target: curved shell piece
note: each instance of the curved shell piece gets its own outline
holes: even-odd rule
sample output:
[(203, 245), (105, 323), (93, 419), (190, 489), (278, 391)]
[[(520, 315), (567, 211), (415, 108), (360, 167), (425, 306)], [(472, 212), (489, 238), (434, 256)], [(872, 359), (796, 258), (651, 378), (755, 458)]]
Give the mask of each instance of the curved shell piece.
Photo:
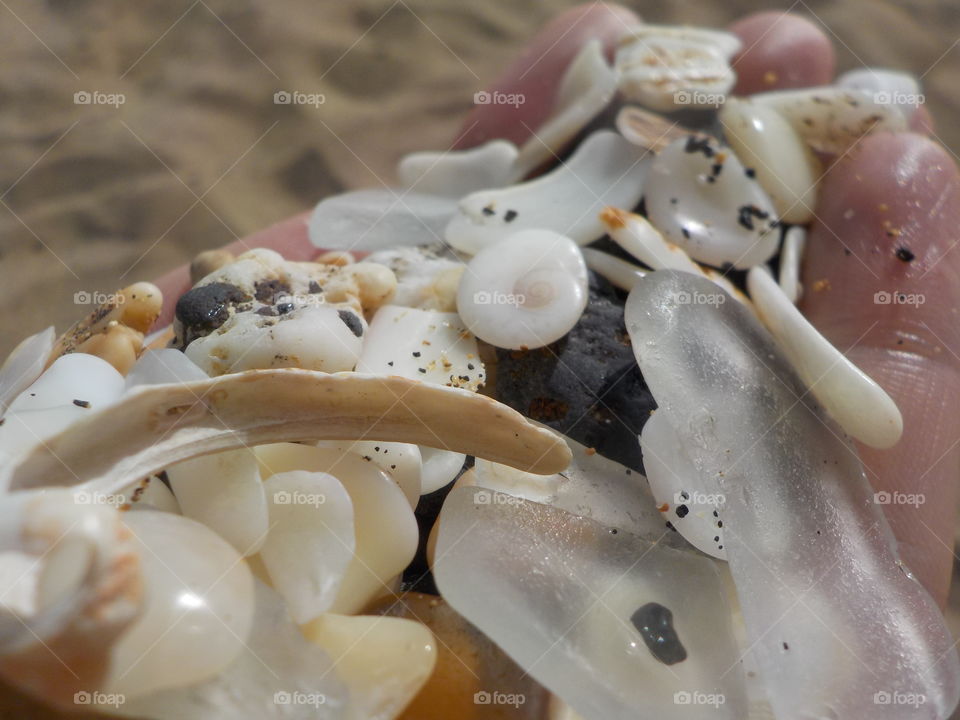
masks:
[(88, 482), (105, 492), (111, 492), (176, 462), (200, 455), (260, 443), (300, 440), (373, 438), (443, 447), (549, 475), (567, 466), (571, 454), (564, 441), (550, 431), (532, 424), (517, 412), (489, 398), (468, 391), (394, 377), (375, 376), (352, 373), (327, 374), (295, 369), (250, 371), (186, 384), (148, 386), (124, 396), (119, 402), (70, 426), (41, 446), (25, 448), (17, 461), (0, 466), (0, 486), (14, 489)]
[(546, 121), (520, 149), (513, 177), (522, 178), (545, 162), (555, 158), (579, 132), (610, 103), (616, 92), (618, 75), (606, 60), (601, 42), (595, 38), (585, 44), (566, 70), (556, 93), (552, 114)]
[(711, 138), (690, 137), (675, 141), (657, 155), (651, 166), (645, 201), (649, 220), (668, 239), (685, 250), (694, 259), (716, 267), (732, 264), (737, 268), (748, 268), (766, 261), (776, 252), (779, 242), (776, 211), (767, 195), (734, 154)]
[(0, 367), (0, 416), (4, 412), (11, 402), (24, 390), (38, 378), (46, 366), (56, 338), (53, 326), (25, 339), (18, 344)]
[(466, 326), (481, 339), (497, 347), (513, 349), (542, 347), (560, 338), (572, 329), (582, 314), (588, 299), (586, 266), (579, 248), (571, 239), (548, 230), (527, 230), (515, 234), (480, 251), (469, 263), (458, 290), (458, 311)]
[(587, 267), (605, 278), (618, 288), (629, 291), (638, 280), (645, 276), (646, 272), (638, 266), (607, 253), (588, 247), (581, 249)]
[(377, 466), (384, 472), (391, 476), (403, 492), (412, 509), (416, 508), (421, 492), (421, 453), (419, 447), (413, 444), (381, 441), (360, 440), (351, 442), (320, 441), (315, 446), (332, 450), (342, 454), (349, 453)]
[(779, 284), (785, 296), (796, 305), (801, 296), (802, 288), (800, 281), (800, 270), (806, 242), (806, 229), (801, 226), (792, 226), (785, 231), (781, 254), (779, 272)]
[(498, 139), (467, 150), (450, 150), (443, 152), (417, 152), (403, 157), (398, 164), (397, 173), (401, 186), (411, 191), (458, 199), (474, 191), (507, 185), (513, 176), (513, 167), (518, 155), (517, 147), (509, 141)]
[(420, 448), (422, 461), (421, 480), (421, 494), (428, 494), (446, 486), (452, 482), (460, 472), (466, 458), (466, 454), (442, 450), (424, 446)]
[(765, 270), (755, 267), (748, 273), (747, 284), (758, 314), (810, 391), (844, 430), (853, 437), (872, 447), (889, 449), (899, 441), (903, 428), (902, 416), (896, 404), (883, 388), (850, 361), (821, 334), (802, 314)]
[(648, 163), (644, 158), (645, 151), (626, 141), (616, 132), (602, 130), (589, 135), (566, 161), (550, 172), (533, 180), (501, 189), (486, 190), (471, 194), (461, 200), (456, 213), (445, 229), (444, 236), (449, 244), (461, 251), (473, 254), (523, 229), (545, 229), (566, 235), (582, 246), (600, 238), (605, 232), (596, 217), (602, 207), (609, 204), (631, 208), (636, 205), (642, 194)]
[(918, 79), (911, 74), (893, 70), (867, 67), (849, 71), (839, 76), (834, 83), (841, 88), (865, 91), (872, 94), (872, 99), (880, 105), (897, 107), (908, 119), (924, 100)]
[(622, 136), (630, 142), (642, 148), (655, 152), (659, 152), (675, 140), (687, 137), (693, 133), (675, 121), (670, 121), (660, 115), (635, 106), (628, 105), (620, 109), (615, 120), (616, 127)]

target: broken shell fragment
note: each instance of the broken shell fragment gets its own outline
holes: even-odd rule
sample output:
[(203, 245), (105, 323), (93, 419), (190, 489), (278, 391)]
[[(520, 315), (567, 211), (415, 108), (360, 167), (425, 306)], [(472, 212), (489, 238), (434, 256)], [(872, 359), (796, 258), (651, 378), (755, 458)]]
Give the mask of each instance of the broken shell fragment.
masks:
[(416, 444), (366, 440), (358, 440), (350, 442), (321, 441), (315, 444), (318, 447), (332, 450), (341, 454), (350, 453), (366, 462), (374, 464), (391, 477), (402, 490), (412, 509), (415, 509), (421, 494), (421, 452)]
[(796, 305), (801, 296), (802, 288), (800, 281), (800, 269), (806, 242), (806, 229), (801, 226), (791, 226), (785, 231), (781, 252), (779, 272), (779, 284), (785, 296)]
[(482, 340), (500, 348), (514, 349), (543, 347), (562, 337), (577, 323), (587, 303), (587, 269), (580, 250), (572, 240), (549, 230), (524, 230), (480, 251), (469, 263), (460, 284), (458, 295), (458, 312), (468, 328)]
[(571, 454), (565, 443), (551, 431), (534, 425), (505, 405), (469, 391), (399, 378), (348, 373), (328, 374), (296, 369), (250, 371), (185, 384), (145, 386), (128, 394), (102, 412), (89, 415), (39, 446), (23, 448), (17, 459), (0, 467), (0, 487), (15, 489), (86, 482), (108, 493), (162, 470), (166, 465), (200, 455), (260, 443), (302, 440), (374, 438), (443, 447), (549, 475), (567, 466)]
[(890, 448), (899, 441), (903, 428), (902, 416), (896, 404), (883, 388), (850, 361), (821, 334), (799, 311), (767, 272), (755, 267), (748, 274), (748, 288), (759, 316), (810, 391), (844, 430), (853, 437), (874, 448)]
[(447, 242), (460, 251), (473, 254), (521, 230), (542, 229), (564, 234), (581, 246), (598, 239), (605, 233), (596, 217), (604, 205), (633, 208), (641, 198), (649, 159), (644, 159), (645, 151), (626, 141), (616, 132), (602, 130), (594, 133), (581, 143), (567, 160), (552, 171), (533, 180), (500, 189), (486, 190), (471, 194), (461, 200), (455, 215), (445, 229), (444, 236)]
[(500, 187), (509, 183), (513, 175), (513, 167), (519, 152), (514, 144), (505, 140), (494, 140), (480, 146), (465, 150), (450, 150), (443, 152), (419, 152), (408, 155), (401, 159), (396, 170), (401, 186), (409, 191), (458, 199), (469, 193), (488, 188)]
[(638, 280), (645, 276), (646, 272), (638, 266), (607, 253), (588, 247), (581, 249), (587, 267), (600, 275), (609, 281), (615, 286), (623, 290), (629, 291)]
[(848, 71), (837, 78), (834, 84), (841, 88), (865, 91), (871, 94), (874, 102), (884, 106), (897, 107), (908, 120), (913, 113), (924, 101), (919, 81), (915, 76), (908, 73), (893, 70), (867, 67)]
[(0, 417), (13, 400), (40, 376), (46, 366), (56, 338), (53, 326), (25, 339), (18, 344), (0, 367)]
[(649, 220), (668, 239), (685, 250), (692, 258), (718, 268), (731, 264), (737, 268), (748, 268), (766, 261), (776, 252), (779, 242), (778, 222), (776, 211), (767, 195), (730, 149), (722, 146), (713, 139), (691, 136), (672, 143), (656, 156), (651, 166), (645, 201)]
[(428, 494), (446, 486), (454, 480), (462, 468), (466, 457), (463, 453), (459, 453), (428, 447), (420, 447), (422, 461), (421, 480), (421, 495)]
[(659, 152), (672, 142), (679, 139), (695, 134), (675, 121), (670, 121), (660, 115), (635, 106), (625, 106), (617, 114), (615, 124), (621, 135), (630, 142), (654, 153)]

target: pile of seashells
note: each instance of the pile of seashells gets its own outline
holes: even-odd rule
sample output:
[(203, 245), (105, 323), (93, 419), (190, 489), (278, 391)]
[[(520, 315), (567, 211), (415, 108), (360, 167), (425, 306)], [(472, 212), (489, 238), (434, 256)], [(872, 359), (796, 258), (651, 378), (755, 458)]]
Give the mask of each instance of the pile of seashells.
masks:
[[(193, 265), (193, 288), (177, 299), (173, 326), (153, 330), (164, 300), (150, 283), (131, 285), (57, 339), (52, 328), (22, 342), (0, 369), (0, 480), (4, 486), (0, 566), (0, 677), (53, 706), (148, 718), (492, 718), (503, 704), (525, 718), (900, 718), (902, 707), (871, 702), (877, 691), (923, 693), (922, 718), (947, 718), (960, 698), (960, 662), (938, 607), (898, 559), (892, 534), (872, 496), (851, 438), (877, 448), (893, 447), (902, 433), (902, 416), (886, 392), (825, 339), (797, 310), (800, 265), (824, 157), (841, 154), (866, 133), (905, 128), (914, 107), (880, 103), (878, 91), (918, 90), (911, 77), (881, 70), (844, 75), (834, 86), (730, 98), (738, 38), (715, 30), (641, 25), (624, 34), (611, 65), (597, 40), (586, 44), (565, 73), (552, 115), (522, 148), (500, 139), (466, 151), (416, 153), (399, 162), (397, 190), (365, 190), (323, 199), (309, 217), (309, 239), (326, 252), (310, 262), (291, 262), (272, 250), (203, 253)], [(637, 411), (626, 442), (642, 449), (642, 463), (598, 450), (568, 414), (576, 386), (543, 395), (555, 366), (590, 361), (610, 373), (623, 361), (654, 404)]]

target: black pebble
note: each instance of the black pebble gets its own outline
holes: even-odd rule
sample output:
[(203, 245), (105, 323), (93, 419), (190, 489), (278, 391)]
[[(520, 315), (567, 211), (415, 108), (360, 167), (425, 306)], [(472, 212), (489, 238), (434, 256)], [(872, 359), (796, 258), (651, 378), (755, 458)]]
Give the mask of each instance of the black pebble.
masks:
[(686, 517), (689, 512), (689, 508), (685, 505), (681, 504), (676, 507), (675, 511), (678, 518), (682, 518)]
[(671, 665), (684, 661), (687, 657), (687, 653), (672, 624), (673, 618), (672, 613), (668, 608), (658, 603), (652, 602), (644, 605), (635, 611), (631, 617), (631, 622), (640, 634), (651, 653), (656, 659), (667, 665)]
[(915, 258), (915, 254), (906, 247), (899, 247), (896, 252), (896, 257), (900, 260), (907, 263), (912, 262)]
[(345, 310), (339, 310), (338, 314), (340, 318), (356, 337), (361, 337), (363, 333), (363, 326), (358, 316), (353, 312)]
[(219, 327), (228, 319), (230, 306), (251, 301), (251, 297), (235, 285), (217, 282), (193, 288), (180, 297), (176, 304), (175, 313), (176, 319), (181, 323), (184, 337), (177, 337), (180, 349), (184, 349), (192, 340), (206, 335)]

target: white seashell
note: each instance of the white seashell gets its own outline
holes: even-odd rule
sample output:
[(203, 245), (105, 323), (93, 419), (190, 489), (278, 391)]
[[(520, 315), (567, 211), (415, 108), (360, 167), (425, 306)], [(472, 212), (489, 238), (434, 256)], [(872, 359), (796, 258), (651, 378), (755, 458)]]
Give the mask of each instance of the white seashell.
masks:
[(125, 377), (125, 389), (129, 390), (139, 385), (147, 385), (202, 380), (207, 377), (206, 373), (183, 353), (178, 350), (167, 348), (155, 350), (148, 350), (143, 353)]
[(427, 494), (445, 487), (453, 481), (460, 472), (466, 458), (465, 454), (421, 446), (420, 450), (422, 459), (421, 482), (421, 494)]
[(906, 129), (906, 120), (902, 111), (895, 107), (883, 105), (874, 101), (874, 93), (868, 91), (829, 87), (819, 87), (768, 92), (751, 96), (752, 102), (769, 106), (781, 113), (808, 144), (815, 150), (828, 153), (843, 153), (855, 142), (866, 134), (883, 131), (898, 132)]
[(628, 105), (620, 109), (615, 120), (616, 128), (625, 139), (641, 148), (655, 152), (659, 152), (673, 141), (689, 136), (692, 132), (675, 121), (670, 121), (662, 116), (635, 106)]
[(646, 275), (646, 271), (635, 265), (612, 255), (589, 247), (581, 249), (587, 267), (602, 276), (618, 288), (629, 291), (637, 281)]
[(518, 155), (518, 148), (509, 141), (498, 139), (477, 147), (461, 151), (451, 150), (443, 152), (418, 152), (403, 157), (398, 164), (397, 173), (401, 186), (407, 191), (457, 199), (474, 191), (507, 185), (513, 176), (513, 167)]
[(486, 377), (474, 336), (468, 331), (465, 322), (455, 313), (445, 313), (390, 305), (382, 307), (373, 318), (357, 366), (358, 372), (400, 376), (416, 380), (475, 391), (484, 384)]
[(835, 81), (835, 85), (841, 88), (859, 90), (871, 93), (873, 101), (880, 105), (897, 107), (908, 119), (924, 100), (918, 79), (911, 74), (893, 70), (877, 68), (860, 68), (843, 73)]
[(619, 89), (627, 97), (655, 110), (668, 111), (680, 107), (718, 107), (735, 83), (736, 76), (728, 61), (742, 46), (736, 36), (729, 33), (696, 28), (641, 25), (630, 31), (621, 38), (615, 59), (615, 67), (620, 73)]
[(308, 236), (314, 246), (330, 250), (375, 250), (402, 245), (419, 245), (442, 240), (445, 227), (456, 211), (456, 202), (448, 197), (387, 189), (369, 189), (337, 195), (322, 200), (314, 209), (308, 221)]
[(698, 474), (690, 458), (666, 417), (664, 409), (660, 409), (651, 416), (644, 425), (640, 437), (644, 466), (653, 496), (665, 517), (684, 538), (701, 551), (719, 559), (726, 560), (726, 554), (723, 549), (723, 529), (718, 525), (724, 499), (722, 495), (704, 493), (698, 489), (701, 485)]
[(749, 176), (737, 156), (711, 138), (691, 136), (672, 143), (656, 156), (651, 166), (645, 204), (650, 222), (672, 242), (680, 246), (694, 259), (716, 267), (732, 264), (737, 268), (747, 268), (764, 262), (776, 252), (779, 242), (776, 212), (770, 200), (756, 181)]
[(810, 391), (845, 432), (871, 447), (888, 449), (898, 442), (903, 430), (902, 416), (896, 404), (883, 388), (856, 366), (815, 329), (792, 303), (768, 273), (758, 268), (752, 268), (748, 275), (748, 289), (761, 319)]
[(260, 557), (269, 574), (273, 587), (285, 598), (294, 621), (301, 624), (317, 617), (332, 607), (345, 573), (353, 558), (356, 545), (354, 531), (354, 512), (350, 497), (338, 479), (329, 473), (294, 470), (274, 474), (265, 480), (264, 486), (270, 509), (270, 531), (260, 552)]
[(421, 492), (421, 454), (418, 445), (407, 443), (359, 440), (354, 442), (345, 442), (323, 441), (316, 443), (317, 447), (329, 449), (341, 454), (350, 453), (367, 462), (372, 462), (391, 477), (402, 490), (412, 509), (416, 508)]
[(525, 230), (481, 250), (469, 263), (458, 291), (458, 310), (466, 326), (481, 339), (497, 347), (513, 349), (542, 347), (562, 337), (577, 323), (586, 305), (588, 280), (586, 266), (579, 248), (572, 240), (549, 230)]
[(584, 44), (568, 67), (558, 87), (551, 116), (544, 123), (521, 148), (516, 162), (514, 178), (522, 178), (542, 164), (555, 158), (580, 131), (610, 103), (617, 91), (618, 76), (605, 57), (600, 40), (594, 39)]
[(443, 447), (516, 466), (529, 471), (551, 474), (567, 466), (571, 454), (565, 443), (550, 430), (534, 425), (507, 406), (473, 392), (389, 376), (364, 375), (357, 373), (328, 374), (296, 369), (250, 371), (187, 384), (143, 386), (101, 412), (93, 413), (40, 445), (24, 446), (11, 462), (0, 463), (0, 487), (13, 489), (76, 484), (83, 478), (87, 485), (101, 492), (114, 492), (175, 462), (214, 452), (267, 442), (372, 438)]
[(257, 552), (266, 540), (268, 527), (268, 504), (253, 451), (243, 448), (193, 458), (167, 466), (166, 473), (183, 515), (202, 523), (226, 540), (244, 557)]
[(755, 171), (757, 182), (768, 194), (780, 218), (786, 222), (803, 224), (813, 220), (819, 178), (823, 172), (820, 163), (798, 133), (778, 111), (766, 105), (730, 98), (720, 110), (718, 118), (723, 127), (726, 140), (742, 163)]
[(343, 455), (335, 451), (304, 445), (284, 443), (257, 447), (256, 451), (263, 475), (294, 470), (334, 473), (350, 496), (354, 511), (353, 522), (356, 541), (354, 556), (341, 580), (336, 599), (329, 608), (330, 612), (353, 614), (359, 612), (381, 593), (384, 587), (408, 565), (415, 554), (418, 542), (418, 526), (410, 505), (396, 483), (376, 466), (349, 454)]
[(133, 533), (139, 547), (145, 587), (145, 611), (113, 648), (111, 672), (105, 686), (108, 691), (132, 697), (160, 689), (196, 683), (216, 675), (228, 666), (241, 652), (251, 626), (254, 608), (253, 579), (247, 566), (231, 546), (206, 527), (190, 519), (167, 513), (126, 513), (124, 523)]
[(552, 171), (533, 180), (504, 188), (473, 193), (460, 201), (456, 214), (447, 226), (444, 235), (446, 241), (456, 249), (473, 254), (523, 229), (548, 229), (565, 235), (582, 245), (600, 238), (605, 233), (596, 217), (604, 205), (632, 208), (641, 198), (649, 160), (644, 160), (645, 151), (624, 140), (618, 133), (602, 129), (586, 138), (566, 161)]
[(549, 504), (556, 500), (563, 478), (559, 475), (547, 476), (535, 475), (517, 470), (508, 466), (479, 459), (475, 462), (472, 472), (471, 484), (535, 502)]
[(779, 274), (779, 284), (785, 296), (796, 305), (801, 296), (802, 288), (800, 281), (800, 269), (806, 242), (806, 228), (799, 226), (791, 226), (786, 230), (781, 251)]
[(390, 268), (396, 276), (397, 285), (394, 293), (389, 304), (445, 312), (456, 311), (456, 292), (465, 264), (453, 255), (445, 245), (436, 244), (423, 246), (400, 247), (377, 251), (368, 256), (367, 260)]
[(0, 416), (14, 399), (40, 376), (53, 349), (56, 335), (52, 326), (41, 332), (26, 338), (17, 345), (0, 367)]
[(424, 625), (414, 620), (385, 616), (348, 616), (330, 613), (322, 616), (304, 628), (306, 637), (324, 649), (336, 662), (336, 674), (350, 691), (350, 703), (343, 716), (344, 720), (391, 720), (397, 717), (416, 695), (432, 674), (437, 658), (437, 642), (432, 632)]

